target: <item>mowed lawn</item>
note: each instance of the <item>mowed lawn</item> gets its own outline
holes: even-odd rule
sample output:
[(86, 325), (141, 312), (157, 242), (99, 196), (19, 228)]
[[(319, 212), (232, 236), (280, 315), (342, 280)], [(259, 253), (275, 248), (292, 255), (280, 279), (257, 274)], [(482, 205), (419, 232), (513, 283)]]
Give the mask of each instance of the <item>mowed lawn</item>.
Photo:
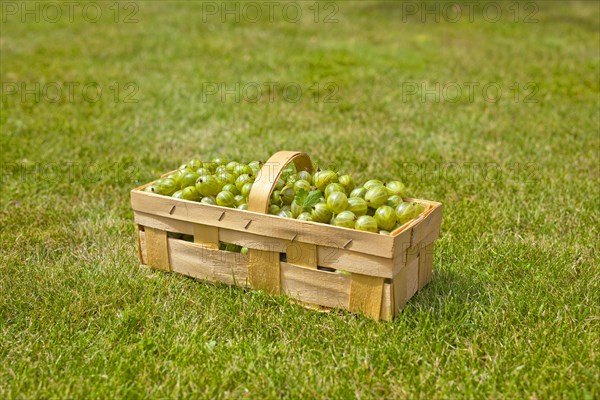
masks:
[[(221, 3), (142, 1), (133, 3), (92, 2), (103, 10), (100, 18), (80, 3), (71, 20), (64, 6), (60, 19), (45, 3), (26, 2), (35, 15), (23, 16), (25, 3), (3, 3), (0, 35), (2, 98), (1, 109), (0, 398), (393, 398), (596, 398), (600, 396), (599, 150), (600, 5), (587, 1), (502, 3), (503, 15), (497, 21), (493, 9), (478, 1), (472, 13), (433, 2), (433, 14), (426, 14), (421, 3), (365, 1), (275, 3), (272, 16), (263, 2), (261, 19), (243, 3), (230, 3), (231, 16)], [(316, 162), (353, 172), (357, 180), (398, 178), (406, 182), (414, 196), (444, 203), (443, 231), (435, 249), (433, 282), (412, 299), (396, 321), (382, 324), (344, 312), (316, 313), (292, 304), (286, 299), (157, 272), (139, 266), (129, 190), (192, 158), (264, 159), (280, 149), (307, 151)]]

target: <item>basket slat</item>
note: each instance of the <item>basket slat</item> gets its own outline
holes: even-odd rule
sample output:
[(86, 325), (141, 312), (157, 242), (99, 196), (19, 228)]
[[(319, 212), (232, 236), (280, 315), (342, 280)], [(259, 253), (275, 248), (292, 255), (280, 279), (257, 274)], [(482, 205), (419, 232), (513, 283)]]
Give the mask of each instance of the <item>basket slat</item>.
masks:
[(309, 268), (296, 266), (282, 261), (281, 266), (281, 272), (282, 292), (292, 298), (304, 302), (317, 304), (332, 308), (347, 308), (349, 303), (351, 276), (316, 270)]
[(403, 269), (400, 272), (393, 281), (394, 288), (395, 312), (396, 315), (404, 308), (408, 300), (418, 291), (419, 258), (417, 257)]
[(376, 320), (380, 320), (381, 310), (381, 304), (383, 295), (384, 279), (382, 278), (359, 274), (351, 274), (351, 281), (350, 300), (348, 308), (351, 312), (363, 313), (368, 316)]
[(171, 271), (169, 256), (167, 237), (167, 232), (162, 230), (146, 227), (145, 232), (147, 249), (146, 253), (147, 257), (147, 264), (156, 269), (167, 271)]
[(313, 244), (309, 244), (298, 242), (288, 241), (286, 248), (287, 262), (293, 264), (300, 266), (311, 268), (317, 270), (317, 246)]
[(432, 268), (433, 262), (434, 247), (434, 243), (432, 242), (422, 247), (419, 256), (419, 291), (427, 284), (432, 280), (433, 274)]
[(248, 262), (247, 257), (240, 253), (238, 253), (216, 250), (210, 247), (172, 238), (168, 238), (169, 244), (171, 263), (173, 272), (177, 272), (189, 276), (214, 282), (221, 282), (230, 285), (242, 286), (247, 286), (248, 278)]
[[(133, 190), (131, 194), (132, 206), (135, 211), (182, 221), (202, 224), (286, 240), (294, 239), (300, 242), (351, 250), (392, 259), (394, 242), (400, 236), (406, 235), (403, 241), (410, 242), (410, 231), (402, 232), (396, 237), (376, 234), (350, 229), (304, 221), (282, 218), (277, 216), (255, 213), (249, 211), (226, 208), (179, 199)], [(252, 223), (248, 226), (250, 219)]]
[(203, 244), (207, 246), (215, 249), (219, 249), (219, 228), (212, 226), (200, 224), (193, 224), (193, 234), (195, 243)]
[(249, 249), (248, 254), (248, 275), (250, 284), (252, 288), (262, 290), (271, 294), (276, 294), (280, 293), (280, 253), (276, 252), (259, 250), (253, 249)]
[(412, 228), (411, 245), (415, 243), (420, 243), (428, 236), (436, 231), (439, 238), (439, 231), (441, 226), (442, 218), (442, 208), (440, 204), (440, 206), (432, 208), (430, 212), (423, 216), (422, 222), (416, 225)]

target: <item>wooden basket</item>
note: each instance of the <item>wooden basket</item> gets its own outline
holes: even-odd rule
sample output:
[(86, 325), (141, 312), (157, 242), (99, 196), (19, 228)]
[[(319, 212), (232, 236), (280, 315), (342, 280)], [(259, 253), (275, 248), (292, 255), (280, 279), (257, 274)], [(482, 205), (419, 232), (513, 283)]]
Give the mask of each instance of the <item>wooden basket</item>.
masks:
[[(139, 256), (141, 263), (156, 269), (175, 272), (209, 281), (258, 289), (274, 294), (286, 294), (304, 305), (331, 308), (341, 308), (364, 314), (374, 319), (392, 320), (411, 297), (431, 280), (434, 242), (439, 236), (442, 217), (442, 204), (434, 202), (414, 199), (405, 199), (423, 204), (426, 208), (420, 216), (395, 230), (389, 236), (266, 214), (270, 197), (279, 176), (288, 162), (294, 162), (297, 169), (312, 172), (312, 164), (306, 153), (283, 151), (272, 156), (258, 174), (249, 196), (248, 211), (217, 206), (163, 196), (143, 191), (152, 182), (132, 190), (131, 200), (138, 229)], [(219, 250), (219, 241), (248, 247), (248, 254)], [(169, 233), (193, 235), (193, 242), (179, 239)], [(341, 274), (334, 270), (346, 271), (351, 274)]]

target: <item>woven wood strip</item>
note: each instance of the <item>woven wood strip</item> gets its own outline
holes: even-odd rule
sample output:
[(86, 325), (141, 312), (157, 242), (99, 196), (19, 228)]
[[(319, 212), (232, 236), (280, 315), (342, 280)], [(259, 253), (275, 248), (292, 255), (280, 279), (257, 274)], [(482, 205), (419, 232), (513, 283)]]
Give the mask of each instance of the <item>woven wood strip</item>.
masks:
[(199, 244), (203, 244), (207, 246), (215, 249), (219, 249), (219, 228), (215, 226), (211, 226), (200, 224), (194, 224), (193, 230), (194, 242)]
[(171, 271), (169, 259), (168, 249), (167, 232), (162, 230), (146, 227), (145, 230), (145, 234), (147, 258), (147, 265), (153, 268), (166, 271)]
[(314, 269), (317, 269), (317, 246), (313, 244), (309, 244), (305, 243), (288, 241), (286, 248), (287, 262), (291, 264), (297, 265)]
[(312, 172), (312, 164), (310, 159), (307, 154), (301, 152), (285, 151), (281, 151), (274, 154), (263, 166), (258, 174), (250, 192), (248, 202), (248, 210), (261, 213), (267, 213), (270, 197), (278, 180), (286, 165), (293, 161), (298, 171), (305, 170)]
[(249, 249), (248, 254), (248, 276), (249, 282), (252, 288), (262, 290), (271, 294), (279, 294), (281, 289), (280, 274), (280, 266), (279, 253), (254, 249)]
[(352, 274), (352, 279), (350, 293), (350, 303), (348, 308), (352, 312), (361, 312), (370, 317), (376, 320), (380, 320), (382, 298), (383, 294), (384, 278), (358, 274)]

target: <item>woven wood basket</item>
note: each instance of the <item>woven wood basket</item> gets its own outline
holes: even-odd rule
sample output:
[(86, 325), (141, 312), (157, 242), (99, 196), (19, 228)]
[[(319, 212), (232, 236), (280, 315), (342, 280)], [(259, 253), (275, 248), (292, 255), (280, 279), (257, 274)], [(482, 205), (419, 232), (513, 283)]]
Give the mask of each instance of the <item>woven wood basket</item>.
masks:
[[(144, 191), (152, 182), (132, 190), (131, 201), (138, 230), (139, 256), (141, 263), (156, 269), (179, 273), (204, 280), (266, 291), (273, 294), (284, 294), (306, 306), (321, 308), (340, 308), (363, 314), (377, 320), (390, 320), (396, 316), (410, 298), (432, 279), (432, 269), (434, 242), (439, 236), (442, 219), (442, 204), (413, 198), (404, 200), (422, 203), (426, 210), (418, 217), (395, 230), (389, 236), (317, 223), (284, 218), (267, 214), (269, 200), (277, 180), (288, 163), (293, 162), (298, 170), (312, 171), (311, 159), (303, 152), (280, 151), (271, 157), (258, 174), (248, 198), (248, 211), (217, 206), (163, 196)], [(220, 241), (248, 247), (248, 255), (218, 249)], [(178, 238), (181, 234), (193, 236), (193, 242)], [(351, 274), (335, 272), (342, 270)]]

